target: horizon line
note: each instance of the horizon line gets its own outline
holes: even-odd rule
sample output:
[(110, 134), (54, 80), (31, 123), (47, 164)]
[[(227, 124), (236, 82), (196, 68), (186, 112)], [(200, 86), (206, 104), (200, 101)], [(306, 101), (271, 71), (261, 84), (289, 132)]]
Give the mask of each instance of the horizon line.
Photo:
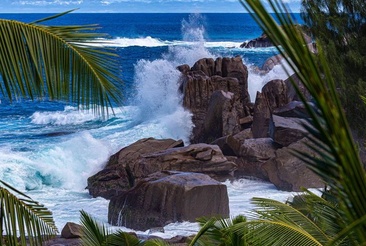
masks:
[[(199, 12), (70, 12), (72, 13), (68, 13), (68, 15), (71, 14), (251, 14), (248, 12)], [(59, 12), (1, 12), (0, 10), (0, 14), (59, 14)], [(299, 14), (302, 12), (291, 12), (288, 14)], [(274, 12), (269, 12), (270, 14), (274, 14)]]

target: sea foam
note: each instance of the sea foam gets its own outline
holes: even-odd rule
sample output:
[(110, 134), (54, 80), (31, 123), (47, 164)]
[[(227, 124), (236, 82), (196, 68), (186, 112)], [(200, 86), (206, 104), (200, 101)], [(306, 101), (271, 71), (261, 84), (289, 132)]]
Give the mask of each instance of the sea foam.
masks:
[(85, 122), (98, 119), (98, 116), (93, 113), (92, 110), (78, 110), (76, 107), (66, 106), (63, 111), (45, 111), (41, 112), (37, 111), (30, 117), (32, 123), (34, 124), (45, 125), (49, 124), (54, 125), (76, 125), (85, 123)]

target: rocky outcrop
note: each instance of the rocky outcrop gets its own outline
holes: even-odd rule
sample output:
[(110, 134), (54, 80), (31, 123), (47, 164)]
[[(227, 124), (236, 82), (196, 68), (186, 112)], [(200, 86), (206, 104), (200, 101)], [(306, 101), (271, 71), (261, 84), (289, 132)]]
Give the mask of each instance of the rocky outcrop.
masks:
[[(306, 110), (305, 106), (302, 102), (296, 101), (291, 101), (291, 102), (281, 107), (277, 108), (276, 107), (273, 111), (273, 114), (279, 116), (283, 117), (302, 118), (308, 118), (309, 116)], [(310, 102), (307, 104), (311, 104)]]
[(256, 99), (254, 106), (254, 110), (253, 121), (251, 128), (253, 138), (265, 138), (269, 136), (269, 124), (271, 116), (271, 111), (264, 93), (257, 92)]
[(303, 139), (299, 141), (292, 144), (287, 147), (281, 148), (276, 151), (276, 156), (264, 164), (263, 168), (267, 174), (269, 181), (274, 184), (277, 188), (281, 190), (292, 191), (301, 191), (302, 188), (319, 188), (325, 186), (320, 177), (306, 167), (306, 164), (301, 160), (294, 156), (293, 152), (294, 150), (308, 153), (309, 154), (315, 156), (314, 151), (307, 147), (308, 139)]
[(299, 79), (296, 74), (294, 74), (284, 81), (287, 87), (288, 92), (287, 93), (290, 101), (301, 101), (301, 100), (296, 91), (294, 86), (291, 84), (295, 84), (298, 87), (299, 91), (304, 97), (306, 100), (310, 102), (312, 100), (311, 96), (308, 91), (304, 86)]
[(206, 174), (218, 180), (225, 180), (230, 177), (232, 172), (236, 169), (236, 165), (232, 162), (228, 161), (226, 157), (222, 153), (219, 147), (215, 145), (210, 145), (201, 143), (203, 144), (193, 144), (185, 147), (173, 148), (158, 152), (147, 154), (142, 156), (131, 169), (131, 172), (136, 180), (146, 177), (150, 174), (161, 171), (171, 170), (187, 172), (194, 172)]
[(119, 192), (127, 190), (134, 186), (134, 176), (131, 172), (131, 169), (140, 157), (145, 154), (172, 148), (183, 146), (183, 142), (180, 140), (177, 141), (172, 139), (163, 139), (145, 138), (147, 139), (142, 139), (122, 149), (115, 154), (111, 156), (103, 170), (88, 178), (88, 182), (87, 189), (89, 190), (89, 194), (95, 197), (101, 196), (107, 199), (119, 194)]
[(245, 42), (240, 45), (241, 48), (259, 48), (272, 47), (273, 45), (273, 44), (266, 34), (263, 33), (260, 37)]
[(275, 156), (275, 152), (278, 148), (271, 138), (258, 138), (254, 139), (246, 139), (240, 147), (240, 152), (235, 158), (230, 160), (237, 164), (237, 169), (235, 172), (235, 177), (253, 177), (268, 181), (268, 177), (267, 173), (263, 169), (263, 164)]
[(83, 234), (83, 228), (81, 225), (71, 222), (67, 222), (63, 229), (62, 229), (61, 233), (61, 237), (64, 238), (68, 239), (75, 238), (81, 238)]
[(133, 187), (140, 180), (155, 172), (169, 170), (204, 173), (219, 180), (223, 180), (232, 176), (232, 172), (236, 169), (236, 165), (232, 162), (228, 161), (222, 153), (219, 147), (215, 145), (201, 144), (195, 144), (184, 147), (179, 147), (183, 142), (170, 139), (160, 140), (151, 138), (140, 140), (122, 149), (117, 153), (111, 157), (105, 168), (96, 174), (88, 178), (88, 185), (89, 193), (94, 197), (100, 196), (109, 199), (126, 191)]
[[(274, 45), (269, 38), (266, 33), (264, 33), (263, 32), (261, 36), (251, 40), (245, 42), (240, 45), (241, 48), (263, 48), (270, 47), (274, 46)], [(304, 39), (305, 44), (307, 45), (312, 52), (316, 52), (316, 47), (314, 47), (312, 43), (312, 39), (309, 35), (305, 33), (301, 26), (302, 25), (295, 25), (294, 28), (294, 30), (300, 31)]]
[(240, 141), (233, 136), (231, 135), (227, 135), (227, 136), (217, 139), (213, 142), (210, 144), (219, 146), (219, 147), (224, 155), (227, 156), (235, 156), (239, 154), (240, 153), (241, 141)]
[(169, 223), (187, 221), (195, 222), (197, 217), (208, 216), (218, 216), (228, 217), (229, 213), (228, 198), (226, 186), (212, 179), (207, 175), (196, 173), (187, 173), (168, 171), (153, 174), (139, 182), (134, 188), (119, 196), (112, 198), (109, 205), (108, 220), (112, 225), (124, 226), (138, 230), (146, 230), (150, 228), (164, 226)]
[(210, 99), (206, 115), (204, 122), (204, 130), (203, 137), (209, 141), (223, 136), (232, 135), (240, 132), (241, 128), (237, 108), (235, 104), (236, 103), (234, 93), (221, 91), (214, 91)]
[(251, 128), (253, 133), (253, 138), (264, 138), (270, 136), (270, 125), (273, 112), (277, 109), (289, 104), (292, 101), (289, 92), (292, 85), (287, 83), (282, 80), (271, 80), (262, 88), (262, 92), (258, 92), (254, 106), (254, 110), (253, 123)]
[(273, 69), (275, 65), (281, 64), (282, 60), (283, 60), (283, 56), (279, 54), (274, 56), (273, 56), (267, 59), (264, 63), (261, 69), (264, 72), (268, 72)]
[[(179, 66), (178, 68), (182, 73), (180, 90), (183, 95), (183, 106), (192, 112), (192, 120), (195, 126), (192, 133), (191, 142), (194, 143), (203, 142), (208, 143), (224, 134), (234, 134), (240, 131), (240, 119), (249, 115), (247, 104), (251, 103), (248, 91), (248, 72), (240, 56), (234, 58), (218, 58), (215, 60), (211, 58), (206, 58), (198, 60), (190, 69), (188, 65)], [(217, 126), (212, 123), (213, 118), (222, 122), (218, 131)], [(222, 102), (226, 105), (222, 108), (218, 103)], [(209, 107), (211, 112), (211, 115), (207, 115)], [(217, 115), (222, 116), (220, 120)]]
[(287, 146), (293, 143), (298, 141), (306, 136), (307, 132), (304, 127), (304, 124), (306, 124), (305, 120), (297, 118), (293, 118), (281, 117), (276, 115), (272, 115), (271, 120), (269, 132), (270, 132), (270, 136), (273, 140), (273, 141), (282, 146)]

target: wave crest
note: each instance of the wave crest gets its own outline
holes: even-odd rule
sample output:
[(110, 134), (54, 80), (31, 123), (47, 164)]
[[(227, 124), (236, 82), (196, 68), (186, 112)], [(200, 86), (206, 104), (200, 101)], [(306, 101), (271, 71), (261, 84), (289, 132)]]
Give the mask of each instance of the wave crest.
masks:
[(77, 125), (82, 124), (86, 122), (98, 119), (98, 118), (92, 111), (86, 110), (79, 110), (74, 107), (68, 106), (62, 111), (58, 111), (52, 112), (48, 111), (44, 112), (38, 112), (33, 113), (30, 117), (31, 123), (39, 125)]

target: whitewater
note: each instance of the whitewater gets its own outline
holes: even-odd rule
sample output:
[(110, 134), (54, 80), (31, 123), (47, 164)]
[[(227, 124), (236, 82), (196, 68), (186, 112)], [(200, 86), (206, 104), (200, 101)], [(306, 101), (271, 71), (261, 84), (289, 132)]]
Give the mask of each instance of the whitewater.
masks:
[[(181, 22), (182, 40), (167, 40), (147, 35), (142, 37), (124, 37), (116, 36), (108, 40), (107, 47), (129, 49), (136, 47), (166, 47), (166, 51), (151, 59), (138, 59), (133, 65), (133, 90), (126, 106), (113, 108), (115, 114), (106, 121), (87, 110), (80, 110), (65, 103), (44, 101), (35, 103), (27, 100), (19, 100), (11, 104), (2, 99), (0, 106), (1, 111), (0, 126), (1, 135), (0, 142), (0, 179), (10, 184), (44, 205), (52, 211), (56, 224), (60, 231), (67, 222), (79, 223), (80, 210), (85, 210), (102, 223), (107, 224), (108, 201), (102, 198), (92, 198), (86, 189), (88, 178), (103, 168), (109, 157), (120, 149), (140, 139), (149, 137), (181, 139), (188, 145), (192, 126), (190, 113), (182, 107), (181, 96), (178, 92), (179, 71), (175, 68), (182, 64), (193, 65), (198, 59), (241, 54), (245, 63), (249, 69), (249, 90), (252, 101), (265, 83), (273, 79), (284, 79), (289, 76), (280, 64), (267, 74), (262, 76), (253, 72), (250, 68), (253, 64), (245, 57), (249, 55), (265, 54), (269, 56), (275, 52), (273, 48), (242, 51), (239, 41), (207, 41), (205, 37), (205, 27), (190, 20)], [(272, 184), (257, 180), (241, 179), (233, 182), (226, 181), (229, 197), (230, 215), (247, 214), (253, 207), (250, 203), (251, 197), (264, 197), (284, 201), (290, 198), (293, 193), (278, 191)], [(177, 235), (192, 235), (199, 229), (195, 223), (184, 222), (166, 225), (164, 233), (152, 233), (155, 235), (167, 238)], [(127, 231), (133, 231), (127, 228), (117, 228)], [(137, 234), (149, 234), (148, 230)]]

